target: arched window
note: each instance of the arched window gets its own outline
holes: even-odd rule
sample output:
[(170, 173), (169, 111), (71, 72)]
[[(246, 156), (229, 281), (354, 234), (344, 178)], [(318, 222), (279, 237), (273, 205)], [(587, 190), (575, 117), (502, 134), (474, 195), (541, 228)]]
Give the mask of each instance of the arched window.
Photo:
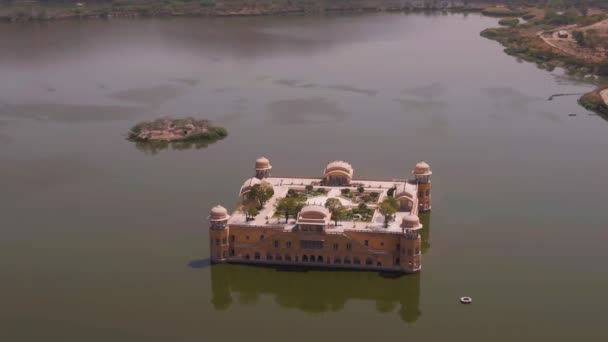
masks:
[(366, 265), (372, 265), (372, 259), (370, 258), (366, 258)]
[(269, 252), (266, 256), (266, 260), (271, 261), (273, 260), (273, 257)]
[(285, 257), (285, 261), (291, 262), (292, 259), (290, 255), (288, 254), (286, 254)]
[(381, 267), (382, 265), (380, 261), (378, 261), (376, 265), (377, 267)]
[(315, 262), (315, 257), (316, 256), (312, 255), (310, 257), (310, 262)]
[(341, 264), (341, 260), (340, 257), (334, 257), (334, 264)]
[(246, 254), (245, 257), (246, 260), (250, 260), (250, 255), (248, 254)]
[(318, 256), (317, 259), (318, 264), (319, 263), (323, 263), (323, 256)]
[(359, 258), (355, 257), (353, 261), (354, 264), (359, 265), (361, 264), (361, 262)]
[(399, 265), (400, 263), (400, 258), (396, 258), (395, 261), (395, 265)]
[(351, 264), (351, 260), (350, 257), (346, 256), (344, 259), (344, 264)]
[(275, 257), (276, 260), (278, 261), (282, 261), (282, 256), (280, 254), (276, 254)]
[(303, 255), (302, 258), (302, 262), (308, 262), (308, 256), (307, 255)]
[(255, 252), (254, 257), (255, 260), (260, 260), (260, 254), (259, 252)]

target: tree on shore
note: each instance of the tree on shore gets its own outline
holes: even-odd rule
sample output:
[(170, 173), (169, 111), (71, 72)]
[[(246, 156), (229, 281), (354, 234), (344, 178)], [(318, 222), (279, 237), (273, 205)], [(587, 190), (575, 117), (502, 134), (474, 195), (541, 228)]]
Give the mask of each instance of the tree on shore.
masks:
[(344, 219), (346, 215), (346, 209), (342, 204), (339, 199), (335, 198), (331, 198), (326, 201), (325, 206), (330, 212), (331, 213), (331, 217), (334, 221), (336, 226), (337, 226), (339, 221)]
[(387, 197), (378, 205), (378, 209), (379, 211), (384, 217), (385, 218), (384, 227), (387, 228), (389, 222), (392, 218), (395, 213), (396, 213), (398, 206), (397, 200), (393, 197)]

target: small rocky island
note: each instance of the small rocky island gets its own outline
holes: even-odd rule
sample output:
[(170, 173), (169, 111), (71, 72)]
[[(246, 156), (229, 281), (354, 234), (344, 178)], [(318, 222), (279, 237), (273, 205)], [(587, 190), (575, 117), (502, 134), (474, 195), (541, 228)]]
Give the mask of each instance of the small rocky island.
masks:
[(132, 127), (128, 134), (127, 139), (136, 143), (138, 149), (148, 152), (156, 153), (157, 151), (165, 149), (170, 145), (175, 149), (181, 150), (194, 147), (198, 148), (205, 147), (209, 144), (227, 137), (227, 132), (224, 127), (211, 125), (208, 120), (191, 118), (175, 119), (167, 117), (163, 117), (152, 121), (147, 121), (139, 123)]
[(148, 141), (164, 141), (168, 142), (177, 141), (213, 141), (222, 139), (227, 136), (227, 132), (225, 128), (218, 126), (212, 126), (208, 120), (198, 120), (190, 117), (183, 119), (173, 119), (167, 117), (139, 123), (131, 128), (128, 135), (128, 140), (141, 142)]

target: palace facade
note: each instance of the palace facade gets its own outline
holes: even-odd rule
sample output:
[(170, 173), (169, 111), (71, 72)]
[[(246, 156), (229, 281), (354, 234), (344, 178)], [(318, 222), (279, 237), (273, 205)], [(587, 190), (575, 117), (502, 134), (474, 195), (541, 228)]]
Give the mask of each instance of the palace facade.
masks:
[[(422, 227), (417, 214), (431, 209), (431, 168), (426, 162), (419, 162), (413, 170), (411, 179), (394, 179), (386, 180), (354, 178), (354, 168), (346, 161), (332, 161), (325, 168), (321, 177), (292, 178), (271, 176), (272, 167), (269, 160), (263, 157), (255, 161), (255, 176), (245, 181), (239, 191), (239, 205), (231, 215), (222, 205), (212, 208), (208, 217), (209, 222), (210, 258), (212, 263), (237, 263), (351, 269), (411, 273), (421, 271), (421, 238), (419, 232)], [(292, 197), (299, 202), (297, 213), (286, 218), (276, 207), (285, 197)], [(259, 185), (271, 189), (272, 196), (262, 205), (248, 194)], [(397, 211), (387, 220), (378, 207), (388, 197), (394, 197)], [(325, 205), (330, 199), (341, 204), (340, 218), (332, 217), (332, 213)], [(245, 210), (252, 205), (259, 207), (252, 213)]]

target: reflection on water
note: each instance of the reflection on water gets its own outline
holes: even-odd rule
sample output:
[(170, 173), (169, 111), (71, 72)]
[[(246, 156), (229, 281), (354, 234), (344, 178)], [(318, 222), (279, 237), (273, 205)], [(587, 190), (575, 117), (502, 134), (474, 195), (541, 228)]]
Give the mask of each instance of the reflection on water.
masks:
[[(226, 310), (235, 302), (245, 305), (255, 305), (262, 295), (271, 295), (276, 303), (282, 307), (302, 310), (309, 313), (336, 312), (342, 311), (349, 300), (375, 301), (378, 313), (397, 313), (403, 322), (413, 323), (421, 316), (420, 303), (420, 290), (421, 274), (401, 275), (384, 275), (372, 272), (342, 271), (302, 271), (250, 266), (224, 264), (211, 266), (212, 304), (216, 310)], [(420, 218), (425, 228), (421, 231), (422, 239), (422, 254), (426, 253), (430, 247), (430, 213), (423, 213)], [(188, 265), (193, 268), (201, 268), (208, 264), (203, 260), (196, 260)]]
[(216, 265), (211, 267), (212, 304), (216, 310), (224, 310), (231, 306), (236, 299), (239, 304), (256, 304), (260, 296), (265, 294), (272, 295), (276, 303), (285, 308), (298, 309), (309, 313), (338, 312), (343, 310), (347, 302), (352, 299), (375, 301), (377, 311), (383, 313), (396, 312), (404, 322), (413, 323), (420, 317), (420, 274), (407, 275), (392, 279), (383, 277), (375, 273), (365, 272), (343, 272), (327, 271), (291, 272), (277, 270), (270, 268), (230, 265)]
[(168, 150), (177, 151), (181, 151), (195, 149), (203, 149), (207, 147), (211, 144), (215, 143), (219, 140), (209, 140), (205, 141), (175, 141), (171, 142), (165, 141), (155, 141), (139, 142), (135, 142), (136, 149), (149, 155), (155, 155), (162, 151)]

